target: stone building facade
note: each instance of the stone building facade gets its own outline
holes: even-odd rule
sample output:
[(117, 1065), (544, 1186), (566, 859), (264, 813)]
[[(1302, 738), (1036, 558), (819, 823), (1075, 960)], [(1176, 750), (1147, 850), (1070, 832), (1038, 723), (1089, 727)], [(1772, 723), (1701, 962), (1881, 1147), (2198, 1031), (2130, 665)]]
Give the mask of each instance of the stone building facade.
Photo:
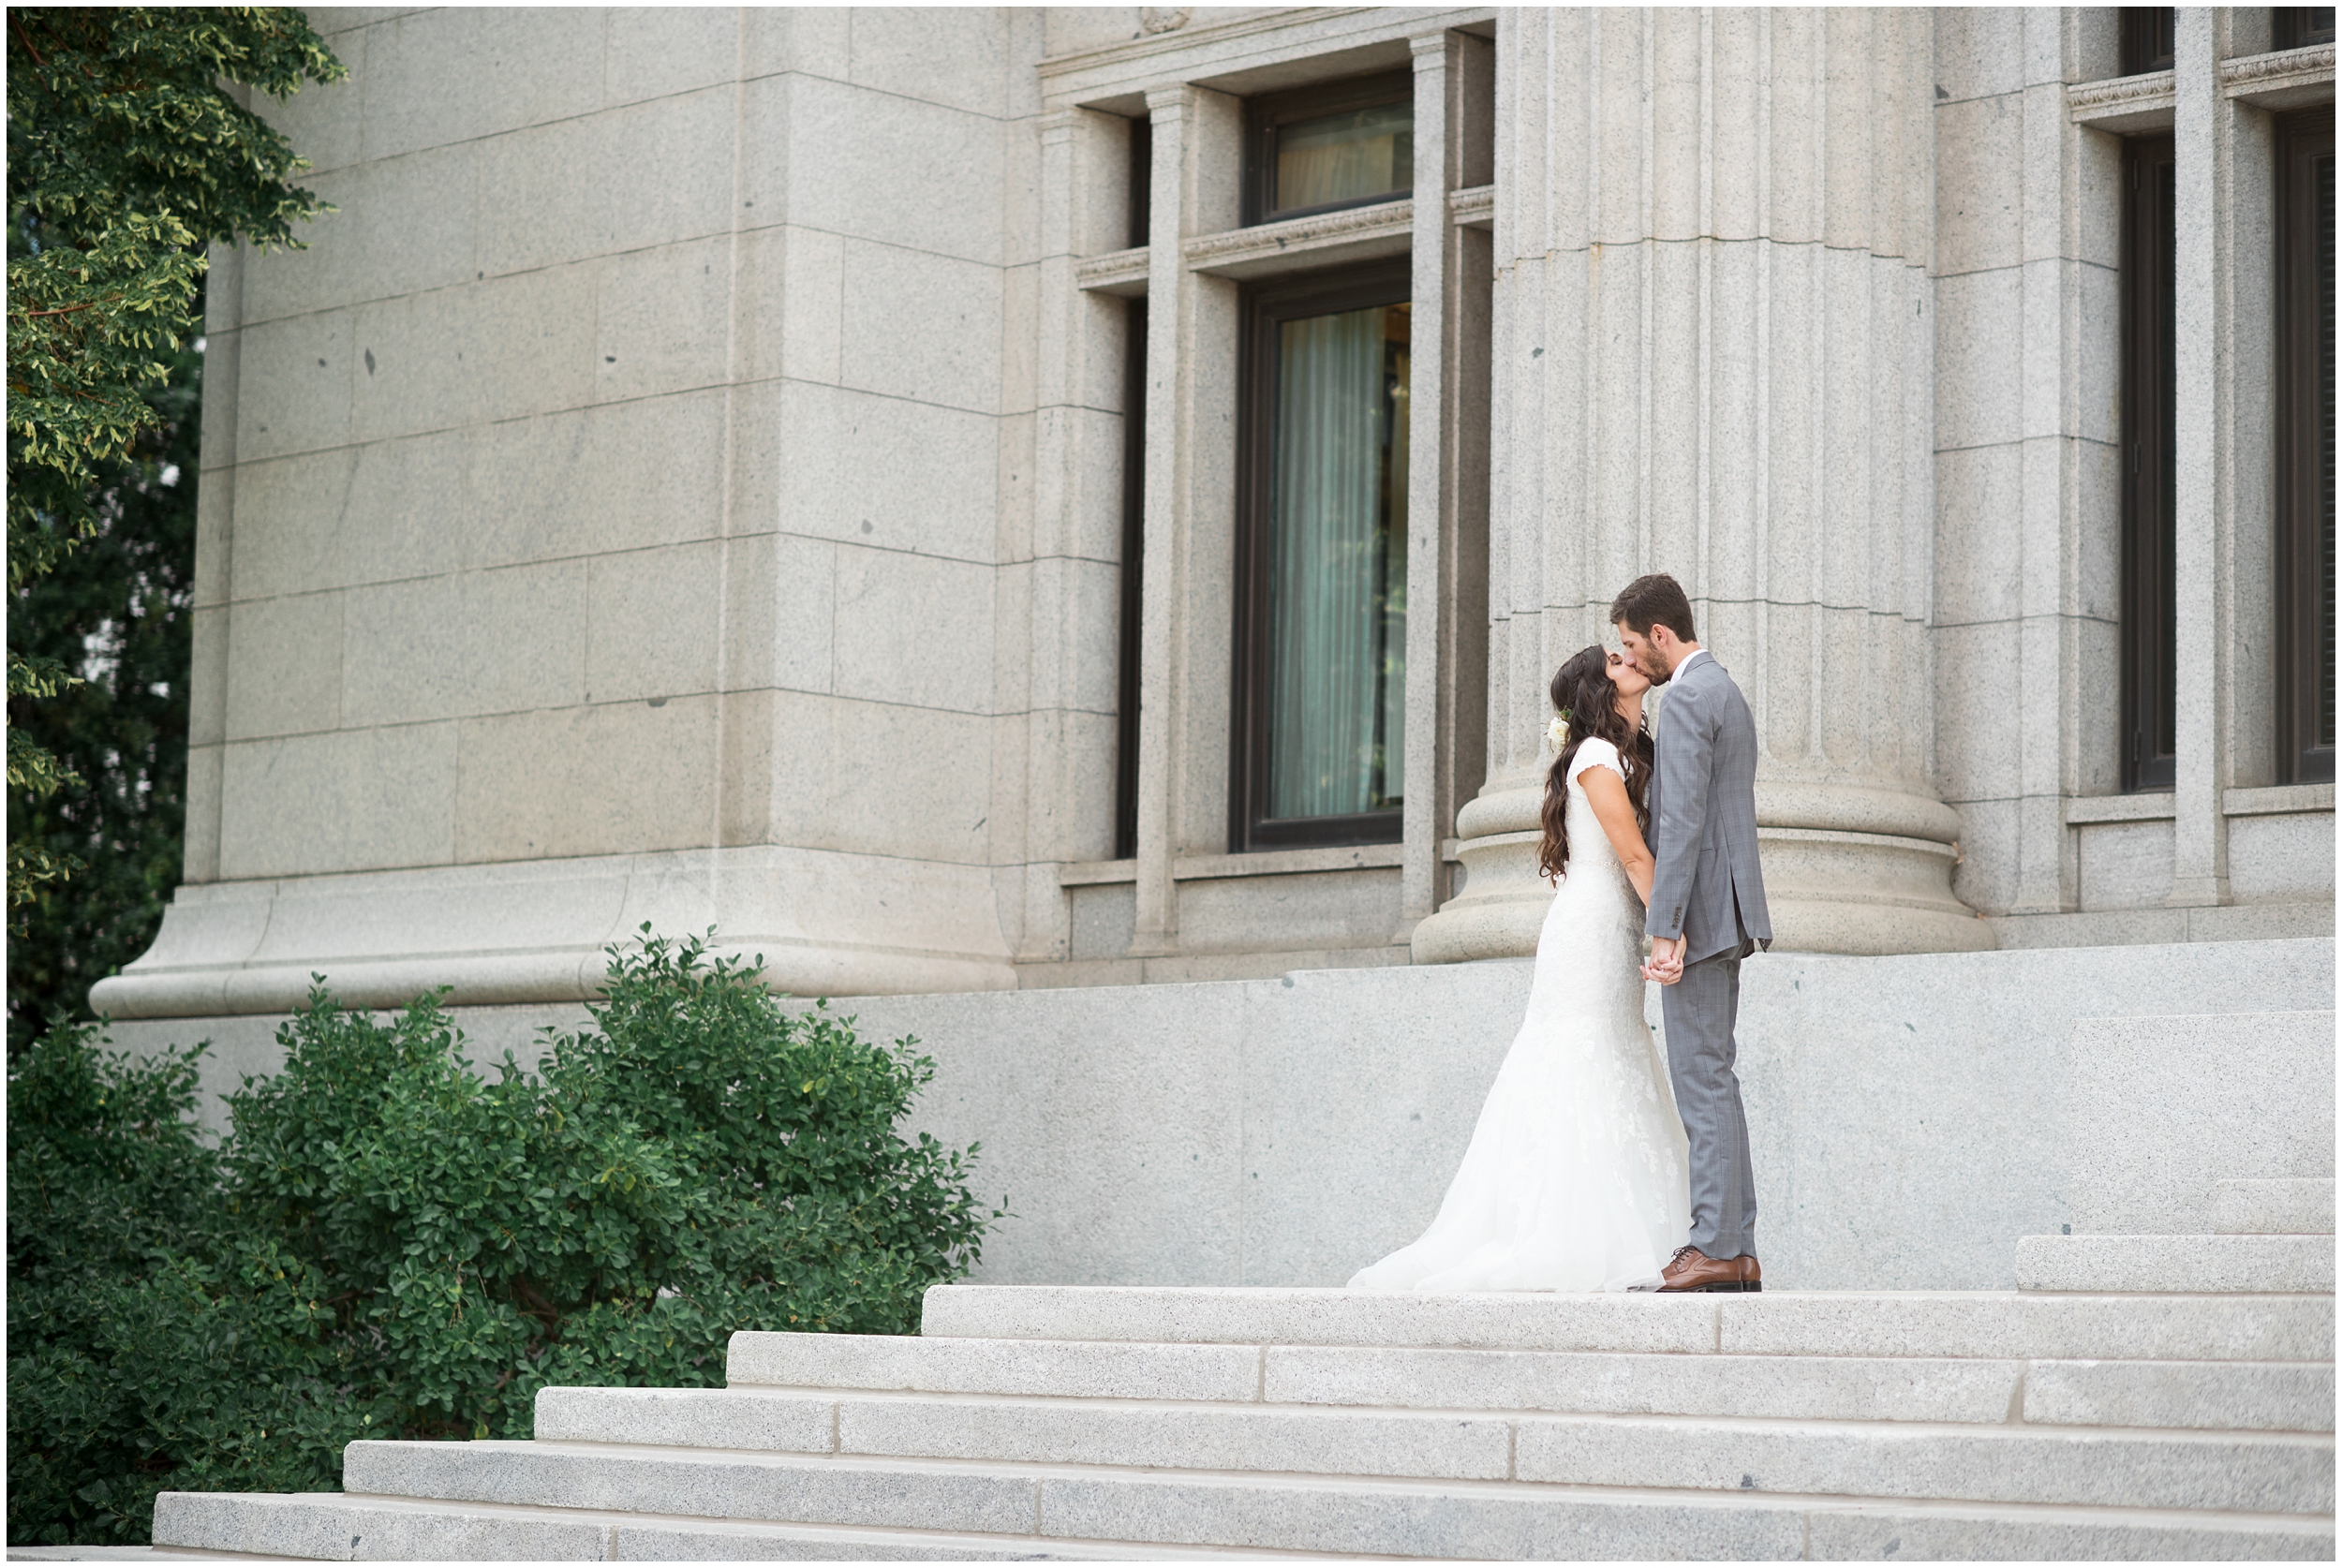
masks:
[(1637, 572), (1673, 570), (1759, 718), (1764, 855), (1783, 948), (1852, 955), (2328, 936), (2334, 930), (2331, 13), (2292, 9), (860, 8), (314, 11), (351, 76), (277, 110), (333, 203), (299, 254), (216, 254), (211, 279), (186, 878), (153, 951), (94, 996), (116, 1018), (208, 1019), (282, 1013), (324, 971), (346, 999), (385, 1006), (446, 983), (460, 1005), (575, 1004), (634, 928), (718, 929), (791, 991), (837, 995), (1115, 985), (1524, 954), (1543, 910), (1532, 843), (1548, 679)]

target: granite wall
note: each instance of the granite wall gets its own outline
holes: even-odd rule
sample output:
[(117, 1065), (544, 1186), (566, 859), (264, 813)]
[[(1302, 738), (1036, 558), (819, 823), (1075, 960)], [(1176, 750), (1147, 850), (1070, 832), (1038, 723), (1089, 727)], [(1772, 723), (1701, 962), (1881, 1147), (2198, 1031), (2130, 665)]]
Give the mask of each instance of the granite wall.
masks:
[[(1866, 958), (1771, 954), (1746, 963), (1740, 1039), (1759, 1201), (1759, 1252), (1773, 1288), (1986, 1289), (2013, 1286), (2013, 1242), (2023, 1234), (2202, 1229), (2216, 1178), (2334, 1174), (2334, 947), (2322, 940), (2296, 940)], [(914, 1123), (956, 1146), (981, 1141), (977, 1192), (1006, 1206), (977, 1278), (999, 1283), (1331, 1284), (1416, 1235), (1433, 1213), (1519, 1021), (1532, 965), (1516, 960), (1401, 969), (1304, 971), (1262, 981), (843, 1000), (867, 1036), (916, 1036), (940, 1069)], [(274, 1067), (274, 1020), (251, 1017), (194, 1028), (161, 1020), (115, 1026), (117, 1043), (141, 1049), (206, 1031), (220, 1047), (206, 1090)], [(575, 1014), (551, 1009), (473, 1009), (459, 1013), (479, 1056), (531, 1056), (529, 1031)]]

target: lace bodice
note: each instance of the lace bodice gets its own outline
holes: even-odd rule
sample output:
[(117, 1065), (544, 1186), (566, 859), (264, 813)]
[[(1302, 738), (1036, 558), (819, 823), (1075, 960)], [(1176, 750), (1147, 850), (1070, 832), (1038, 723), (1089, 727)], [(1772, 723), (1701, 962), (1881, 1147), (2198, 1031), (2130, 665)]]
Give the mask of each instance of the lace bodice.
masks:
[[(1591, 895), (1585, 884), (1599, 881), (1613, 883), (1638, 905), (1615, 850), (1594, 811), (1582, 781), (1590, 768), (1605, 767), (1623, 780), (1624, 770), (1617, 748), (1608, 741), (1593, 738), (1582, 741), (1571, 761), (1572, 772), (1567, 783), (1566, 822), (1570, 853), (1563, 882), (1564, 889), (1577, 882), (1580, 898)], [(1641, 931), (1641, 914), (1638, 907), (1631, 911), (1637, 935)]]

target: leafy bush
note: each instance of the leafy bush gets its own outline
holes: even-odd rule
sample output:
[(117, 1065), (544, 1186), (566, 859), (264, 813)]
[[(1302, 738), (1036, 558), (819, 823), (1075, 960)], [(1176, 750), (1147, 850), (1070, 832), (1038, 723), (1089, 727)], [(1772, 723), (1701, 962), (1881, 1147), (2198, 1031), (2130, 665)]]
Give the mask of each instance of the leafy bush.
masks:
[(286, 1067), (231, 1097), (232, 1132), (214, 1151), (191, 1129), (196, 1055), (174, 1053), (143, 1064), (97, 1050), (87, 1030), (55, 1030), (12, 1071), (9, 1108), (9, 1540), (144, 1541), (158, 1489), (316, 1489), (336, 1485), (342, 1444), (362, 1436), (526, 1438), (535, 1391), (543, 1384), (720, 1384), (726, 1337), (738, 1328), (913, 1333), (924, 1288), (966, 1273), (990, 1220), (966, 1186), (971, 1156), (895, 1130), (934, 1069), (910, 1041), (872, 1046), (825, 1009), (791, 1014), (763, 989), (757, 968), (649, 937), (638, 951), (614, 952), (605, 996), (584, 1030), (554, 1037), (535, 1076), (506, 1059), (491, 1079), (473, 1072), (436, 996), (386, 1023), (337, 1008), (321, 986), (281, 1033)]

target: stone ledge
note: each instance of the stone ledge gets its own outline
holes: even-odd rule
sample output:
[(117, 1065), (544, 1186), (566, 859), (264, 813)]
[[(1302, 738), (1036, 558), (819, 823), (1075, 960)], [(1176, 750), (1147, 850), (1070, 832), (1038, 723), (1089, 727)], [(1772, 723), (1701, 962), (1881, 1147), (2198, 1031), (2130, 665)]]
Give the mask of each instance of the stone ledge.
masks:
[(2170, 127), (2174, 111), (2175, 92), (2173, 72), (2166, 70), (2068, 86), (2066, 93), (2069, 122), (2116, 133), (2130, 133)]
[(2329, 782), (2225, 790), (2221, 797), (2223, 814), (2228, 817), (2329, 812), (2335, 810), (2335, 784)]
[(1124, 297), (1144, 297), (1148, 291), (1149, 255), (1149, 247), (1139, 246), (1077, 261), (1075, 268), (1076, 287), (1083, 290)]
[(2068, 827), (2101, 823), (2175, 820), (2175, 794), (2171, 791), (2149, 791), (2137, 793), (2084, 797), (2068, 797), (2063, 804), (2064, 821)]
[(1455, 226), (1491, 229), (1493, 221), (1494, 186), (1490, 185), (1457, 190), (1451, 193), (1448, 200), (1451, 221)]
[(1994, 916), (1989, 921), (2003, 949), (2108, 947), (2333, 937), (2335, 914), (2331, 903), (2304, 901), (2193, 908), (2164, 908)]
[(2217, 70), (2221, 93), (2225, 97), (2274, 111), (2300, 108), (2334, 100), (2335, 47), (2329, 43), (2222, 61)]
[(1182, 246), (1183, 260), (1192, 271), (1241, 281), (1271, 276), (1301, 269), (1410, 253), (1415, 203), (1404, 199), (1193, 238)]
[[(1403, 845), (1392, 843), (1258, 851), (1251, 853), (1180, 857), (1173, 861), (1173, 880), (1179, 881), (1397, 867), (1403, 863)], [(1138, 862), (1127, 860), (1066, 864), (1059, 868), (1060, 886), (1100, 885), (1135, 882)]]

